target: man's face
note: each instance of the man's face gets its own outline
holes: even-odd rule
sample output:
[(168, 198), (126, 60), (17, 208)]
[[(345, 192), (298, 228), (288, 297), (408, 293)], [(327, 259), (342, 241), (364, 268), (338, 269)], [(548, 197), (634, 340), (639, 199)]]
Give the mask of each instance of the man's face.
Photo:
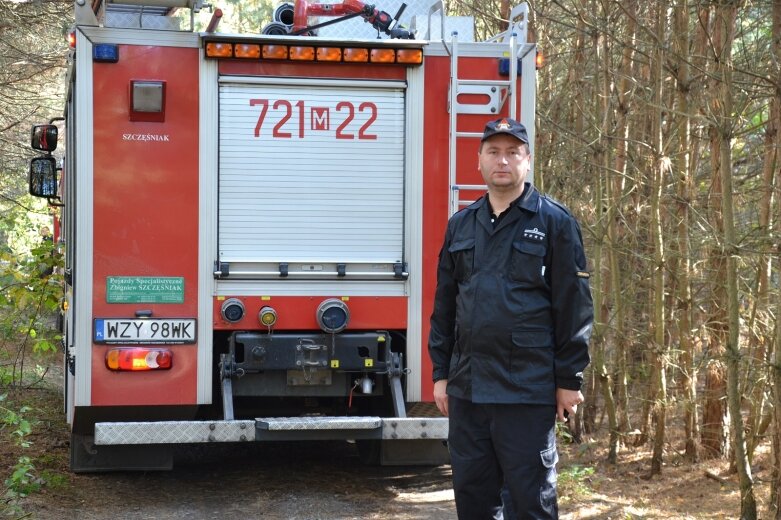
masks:
[(526, 145), (519, 140), (509, 135), (503, 134), (498, 134), (484, 141), (478, 155), (479, 163), (479, 169), (485, 182), (490, 190), (499, 191), (514, 191), (522, 188), (528, 172), (530, 156), (526, 152)]

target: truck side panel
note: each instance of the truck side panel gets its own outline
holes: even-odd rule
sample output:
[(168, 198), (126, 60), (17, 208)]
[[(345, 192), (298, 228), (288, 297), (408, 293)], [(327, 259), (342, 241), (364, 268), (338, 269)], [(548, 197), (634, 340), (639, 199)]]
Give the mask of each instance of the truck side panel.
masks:
[[(119, 63), (93, 63), (94, 85), (94, 191), (93, 224), (94, 239), (93, 260), (93, 319), (110, 317), (135, 318), (137, 311), (151, 311), (154, 318), (192, 318), (198, 316), (198, 188), (198, 87), (199, 49), (132, 45), (119, 45)], [(173, 368), (163, 371), (113, 373), (105, 367), (106, 344), (92, 343), (92, 405), (196, 404), (197, 356), (198, 343), (165, 346), (173, 351)], [(154, 278), (184, 278), (183, 301), (179, 303), (147, 302), (142, 295), (126, 303), (108, 303), (107, 282), (109, 277), (141, 277), (141, 283)], [(130, 85), (133, 80), (165, 81), (164, 122), (130, 121)]]

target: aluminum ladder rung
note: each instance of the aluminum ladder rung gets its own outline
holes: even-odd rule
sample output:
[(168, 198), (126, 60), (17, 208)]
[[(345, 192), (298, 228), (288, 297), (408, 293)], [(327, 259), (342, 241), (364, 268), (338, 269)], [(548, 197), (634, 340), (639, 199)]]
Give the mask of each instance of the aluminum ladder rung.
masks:
[(478, 138), (482, 137), (483, 134), (479, 132), (457, 132), (455, 133), (456, 137), (461, 137)]
[(517, 48), (515, 32), (510, 37), (508, 43), (509, 74), (507, 80), (493, 79), (489, 80), (469, 79), (459, 79), (458, 74), (458, 38), (455, 31), (452, 35), (450, 53), (450, 88), (448, 104), (449, 108), (449, 131), (448, 168), (450, 189), (449, 196), (449, 216), (457, 212), (463, 204), (459, 199), (460, 190), (479, 190), (484, 188), (457, 184), (456, 163), (457, 138), (479, 138), (483, 134), (479, 132), (463, 132), (457, 130), (459, 87), (464, 86), (492, 86), (506, 88), (506, 97), (502, 100), (502, 104), (507, 103), (507, 113), (510, 118), (516, 118)]
[(511, 80), (485, 80), (463, 79), (457, 79), (457, 85), (481, 85), (490, 86), (511, 87)]

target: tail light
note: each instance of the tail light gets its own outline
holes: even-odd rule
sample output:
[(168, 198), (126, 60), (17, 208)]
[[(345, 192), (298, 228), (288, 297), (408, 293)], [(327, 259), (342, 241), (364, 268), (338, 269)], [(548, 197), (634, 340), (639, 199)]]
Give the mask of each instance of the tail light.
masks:
[(118, 348), (110, 349), (106, 354), (106, 365), (108, 369), (115, 371), (138, 371), (161, 370), (169, 370), (172, 366), (173, 353), (169, 350), (165, 349), (147, 348), (137, 347), (135, 348)]

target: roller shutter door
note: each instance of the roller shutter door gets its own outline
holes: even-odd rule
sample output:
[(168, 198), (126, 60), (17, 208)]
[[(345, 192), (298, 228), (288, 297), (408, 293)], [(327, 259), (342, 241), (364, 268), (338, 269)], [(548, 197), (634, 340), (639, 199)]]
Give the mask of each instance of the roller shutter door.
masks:
[(219, 261), (230, 263), (232, 273), (240, 272), (243, 264), (251, 272), (276, 272), (279, 264), (288, 264), (294, 274), (301, 271), (322, 274), (333, 271), (340, 263), (350, 273), (372, 271), (379, 273), (393, 272), (393, 265), (403, 261), (404, 193), (404, 88), (378, 88), (370, 81), (364, 86), (322, 86), (322, 81), (306, 85), (295, 85), (229, 82), (220, 84), (219, 105)]

